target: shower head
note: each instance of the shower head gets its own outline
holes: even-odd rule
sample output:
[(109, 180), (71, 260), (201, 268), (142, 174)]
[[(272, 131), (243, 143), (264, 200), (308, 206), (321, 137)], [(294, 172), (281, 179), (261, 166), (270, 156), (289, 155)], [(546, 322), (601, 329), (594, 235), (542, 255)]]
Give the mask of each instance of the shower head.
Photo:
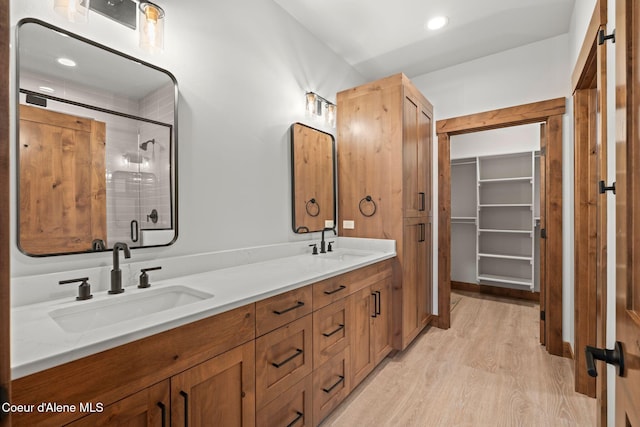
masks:
[(143, 142), (145, 143), (140, 144), (140, 148), (145, 151), (147, 150), (148, 143), (155, 144), (155, 139), (150, 139), (150, 140)]

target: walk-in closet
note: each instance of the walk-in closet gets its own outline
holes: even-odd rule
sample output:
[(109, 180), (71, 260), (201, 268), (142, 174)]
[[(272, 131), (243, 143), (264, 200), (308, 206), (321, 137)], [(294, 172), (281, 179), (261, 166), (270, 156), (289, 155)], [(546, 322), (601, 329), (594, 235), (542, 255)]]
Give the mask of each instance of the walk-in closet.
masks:
[(540, 292), (539, 277), (540, 199), (540, 125), (534, 124), (451, 136), (451, 274), (452, 286), (467, 289), (478, 285), (513, 289), (521, 291)]

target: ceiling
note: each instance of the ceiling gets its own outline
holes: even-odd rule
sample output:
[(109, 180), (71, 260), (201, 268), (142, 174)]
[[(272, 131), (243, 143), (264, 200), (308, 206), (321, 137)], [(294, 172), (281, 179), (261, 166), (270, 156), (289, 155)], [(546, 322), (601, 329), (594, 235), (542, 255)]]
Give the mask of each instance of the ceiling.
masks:
[[(316, 36), (367, 78), (375, 79), (403, 71), (409, 78), (502, 51), (563, 34), (568, 33), (575, 0), (332, 0), (273, 0)], [(449, 19), (449, 24), (441, 30), (433, 31), (424, 29), (426, 21), (436, 15), (446, 15)]]

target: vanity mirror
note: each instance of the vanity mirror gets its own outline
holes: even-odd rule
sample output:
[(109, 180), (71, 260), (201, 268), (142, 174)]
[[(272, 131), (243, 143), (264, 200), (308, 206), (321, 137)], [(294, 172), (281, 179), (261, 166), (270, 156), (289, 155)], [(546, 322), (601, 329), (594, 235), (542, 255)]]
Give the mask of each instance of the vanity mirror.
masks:
[(294, 233), (302, 233), (320, 231), (327, 227), (331, 228), (335, 227), (336, 213), (336, 197), (335, 193), (336, 181), (335, 156), (335, 141), (332, 135), (299, 123), (295, 123), (291, 127), (292, 177), (292, 209), (293, 229)]
[(176, 166), (177, 84), (173, 75), (166, 71), (36, 19), (23, 19), (17, 26), (17, 124), (18, 246), (26, 255), (41, 256), (108, 250), (117, 242), (126, 242), (130, 248), (169, 245), (177, 238)]

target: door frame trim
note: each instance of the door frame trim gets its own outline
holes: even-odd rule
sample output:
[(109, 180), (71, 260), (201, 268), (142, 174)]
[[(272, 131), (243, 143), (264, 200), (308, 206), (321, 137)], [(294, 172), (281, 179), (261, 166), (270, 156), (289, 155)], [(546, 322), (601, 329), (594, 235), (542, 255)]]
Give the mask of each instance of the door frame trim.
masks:
[(445, 329), (450, 327), (451, 269), (450, 253), (451, 249), (451, 194), (450, 137), (454, 135), (534, 123), (547, 123), (547, 166), (546, 170), (547, 194), (547, 245), (550, 250), (547, 251), (546, 318), (546, 344), (548, 353), (563, 356), (562, 325), (562, 157), (562, 118), (566, 110), (566, 99), (562, 97), (543, 101), (436, 121), (436, 130), (438, 138), (438, 250), (438, 326)]
[[(598, 362), (598, 378), (592, 378), (587, 375), (583, 349), (586, 344), (602, 348), (606, 347), (607, 292), (607, 214), (608, 196), (597, 194), (597, 182), (601, 180), (607, 181), (607, 77), (607, 44), (598, 45), (598, 32), (605, 30), (608, 19), (607, 1), (597, 0), (572, 76), (572, 84), (574, 104), (574, 149), (575, 155), (574, 201), (575, 205), (574, 218), (576, 230), (574, 238), (574, 308), (576, 315), (574, 319), (575, 345), (575, 391), (597, 398), (597, 426), (607, 426), (607, 373), (603, 362)], [(579, 109), (587, 107), (591, 119), (586, 122), (577, 120)], [(586, 179), (578, 179), (580, 171), (587, 167)], [(597, 205), (598, 196), (603, 203)], [(582, 226), (583, 232), (576, 232)]]

